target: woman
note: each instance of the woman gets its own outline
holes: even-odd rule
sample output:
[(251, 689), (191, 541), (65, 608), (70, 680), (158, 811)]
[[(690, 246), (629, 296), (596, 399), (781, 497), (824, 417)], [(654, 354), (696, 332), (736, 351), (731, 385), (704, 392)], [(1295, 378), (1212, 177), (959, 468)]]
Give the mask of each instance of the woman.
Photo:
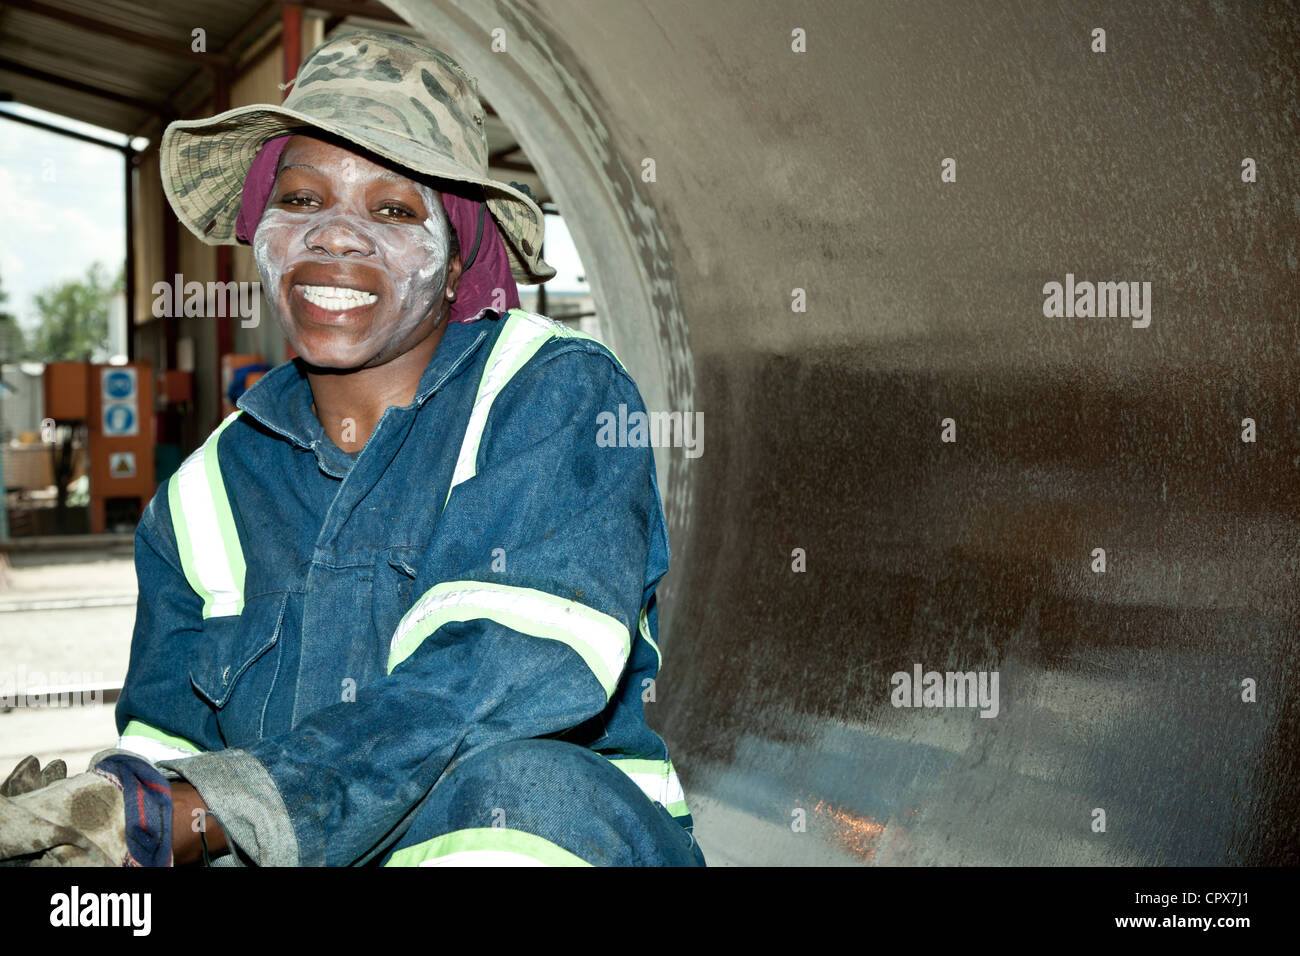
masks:
[[(520, 310), (513, 277), (541, 282), (555, 273), (540, 258), (543, 218), (528, 196), (487, 176), (483, 113), (472, 81), (445, 54), (400, 37), (366, 31), (341, 37), (313, 51), (283, 107), (249, 107), (168, 127), (161, 146), (165, 190), (180, 219), (206, 242), (251, 241), (264, 293), (299, 358), (266, 374), (148, 507), (136, 536), (140, 600), (127, 680), (117, 708), (119, 748), (148, 758), (170, 780), (166, 806), (149, 769), (120, 752), (104, 755), (127, 799), (155, 809), (178, 864), (230, 851), (224, 862), (272, 865), (470, 863), (703, 865), (664, 742), (645, 725), (641, 698), (658, 668), (654, 590), (667, 567), (667, 541), (650, 448), (599, 448), (595, 439), (600, 411), (644, 408), (635, 386), (611, 352), (590, 339)], [(127, 844), (149, 841), (128, 815)]]

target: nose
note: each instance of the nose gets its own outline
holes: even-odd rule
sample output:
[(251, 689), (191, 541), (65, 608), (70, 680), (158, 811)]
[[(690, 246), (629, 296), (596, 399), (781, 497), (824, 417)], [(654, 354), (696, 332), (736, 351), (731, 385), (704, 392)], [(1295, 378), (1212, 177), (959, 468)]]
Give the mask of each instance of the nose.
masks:
[(305, 236), (305, 243), (310, 250), (334, 257), (344, 257), (348, 255), (367, 256), (373, 255), (375, 251), (375, 244), (367, 229), (347, 215), (337, 214), (308, 231)]

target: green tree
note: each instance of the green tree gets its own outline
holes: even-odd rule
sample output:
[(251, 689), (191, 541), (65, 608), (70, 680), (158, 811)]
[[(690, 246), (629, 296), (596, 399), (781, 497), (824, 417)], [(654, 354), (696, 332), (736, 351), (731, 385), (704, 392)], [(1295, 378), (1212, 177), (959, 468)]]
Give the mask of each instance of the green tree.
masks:
[(109, 308), (112, 295), (121, 289), (124, 281), (122, 272), (110, 282), (103, 265), (96, 263), (90, 267), (84, 280), (63, 282), (33, 296), (40, 322), (31, 335), (28, 352), (30, 358), (41, 362), (86, 360), (107, 348)]
[(16, 318), (3, 307), (10, 297), (3, 289), (0, 282), (0, 363), (7, 363), (16, 362), (26, 354), (25, 338), (21, 326), (17, 323)]

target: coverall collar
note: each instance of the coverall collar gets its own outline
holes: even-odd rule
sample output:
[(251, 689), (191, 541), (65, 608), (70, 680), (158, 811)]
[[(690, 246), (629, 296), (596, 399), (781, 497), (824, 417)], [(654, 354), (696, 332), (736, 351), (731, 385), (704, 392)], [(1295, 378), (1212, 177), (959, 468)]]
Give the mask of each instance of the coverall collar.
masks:
[[(351, 458), (333, 445), (312, 410), (313, 400), (309, 381), (302, 363), (296, 359), (280, 365), (263, 376), (238, 399), (237, 406), (271, 430), (301, 447), (327, 456), (320, 463), (330, 472), (350, 470)], [(417, 409), (466, 365), (490, 332), (494, 323), (480, 321), (448, 324), (436, 350), (421, 376), (413, 401), (405, 410)], [(338, 450), (338, 456), (331, 455), (328, 450)], [(340, 455), (338, 463), (332, 460)]]

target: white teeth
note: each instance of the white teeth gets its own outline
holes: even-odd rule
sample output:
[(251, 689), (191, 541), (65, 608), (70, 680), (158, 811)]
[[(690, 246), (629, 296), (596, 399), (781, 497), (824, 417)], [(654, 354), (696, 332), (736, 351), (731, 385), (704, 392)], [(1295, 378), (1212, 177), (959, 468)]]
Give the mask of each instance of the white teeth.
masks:
[(315, 305), (326, 310), (339, 311), (369, 305), (375, 302), (378, 297), (374, 294), (348, 288), (303, 285), (301, 287), (305, 299)]

